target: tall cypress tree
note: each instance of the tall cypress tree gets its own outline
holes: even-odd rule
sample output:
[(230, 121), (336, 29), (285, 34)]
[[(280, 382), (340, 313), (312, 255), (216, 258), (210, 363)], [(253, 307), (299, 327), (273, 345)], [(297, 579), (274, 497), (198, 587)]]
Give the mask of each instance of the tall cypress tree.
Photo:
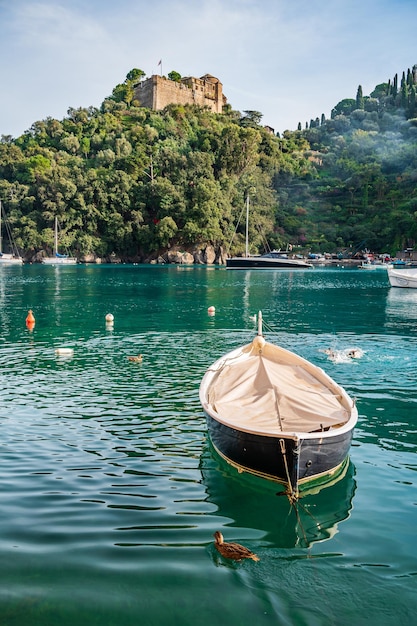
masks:
[(408, 67), (407, 74), (407, 85), (410, 87), (413, 83), (412, 73), (411, 72), (409, 68)]
[(398, 76), (399, 75), (395, 74), (393, 84), (392, 94), (395, 98), (398, 92)]
[(409, 91), (409, 113), (408, 111), (409, 118), (414, 118), (416, 114), (416, 89), (414, 84), (412, 84)]
[(406, 82), (404, 81), (401, 86), (401, 107), (405, 109), (409, 108), (408, 107), (408, 88)]
[(363, 110), (364, 108), (364, 103), (362, 87), (360, 84), (358, 87), (356, 98), (356, 108), (359, 109)]

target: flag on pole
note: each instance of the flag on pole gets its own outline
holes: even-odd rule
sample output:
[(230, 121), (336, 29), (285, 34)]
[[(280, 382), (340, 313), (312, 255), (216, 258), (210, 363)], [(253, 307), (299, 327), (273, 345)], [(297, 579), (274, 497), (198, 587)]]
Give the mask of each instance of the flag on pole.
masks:
[(162, 60), (160, 60), (158, 64), (158, 66), (162, 65)]

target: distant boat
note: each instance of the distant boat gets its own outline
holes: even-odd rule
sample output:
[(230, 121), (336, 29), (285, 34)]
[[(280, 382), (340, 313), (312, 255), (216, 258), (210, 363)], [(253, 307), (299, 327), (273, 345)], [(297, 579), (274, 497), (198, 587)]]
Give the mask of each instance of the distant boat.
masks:
[(417, 289), (417, 268), (406, 269), (400, 269), (388, 268), (388, 276), (391, 287), (409, 288)]
[[(11, 231), (7, 221), (3, 206), (0, 199), (0, 265), (23, 265), (23, 259), (21, 258), (13, 241)], [(9, 245), (12, 250), (12, 253), (4, 253), (2, 245), (3, 240), (2, 233), (3, 226), (6, 231), (8, 240), (9, 240)]]
[(344, 390), (320, 368), (292, 352), (273, 344), (266, 342), (262, 334), (262, 313), (258, 313), (258, 334), (252, 342), (224, 355), (208, 368), (200, 384), (200, 401), (206, 416), (210, 439), (218, 454), (240, 472), (247, 472), (285, 484), (288, 492), (294, 498), (298, 497), (299, 489), (334, 477), (347, 458), (358, 413), (355, 403)]
[(385, 263), (379, 262), (379, 263), (368, 261), (363, 261), (358, 267), (358, 269), (372, 270), (393, 268), (392, 267), (394, 266), (390, 263)]
[(302, 269), (313, 268), (312, 264), (300, 259), (289, 258), (287, 252), (274, 250), (262, 255), (249, 255), (248, 235), (249, 215), (249, 194), (247, 194), (246, 201), (246, 233), (245, 256), (239, 257), (233, 257), (226, 259), (226, 268), (231, 269)]
[(67, 254), (60, 254), (58, 251), (58, 233), (59, 229), (58, 220), (55, 216), (54, 239), (54, 256), (50, 257), (46, 257), (42, 259), (42, 264), (57, 265), (74, 265), (78, 262), (76, 258), (72, 257)]
[(287, 252), (277, 251), (273, 250), (273, 251), (260, 255), (256, 255), (252, 256), (246, 255), (243, 257), (233, 257), (226, 260), (226, 267), (230, 269), (305, 269), (312, 268), (313, 264), (307, 262), (301, 259), (297, 259), (289, 258)]

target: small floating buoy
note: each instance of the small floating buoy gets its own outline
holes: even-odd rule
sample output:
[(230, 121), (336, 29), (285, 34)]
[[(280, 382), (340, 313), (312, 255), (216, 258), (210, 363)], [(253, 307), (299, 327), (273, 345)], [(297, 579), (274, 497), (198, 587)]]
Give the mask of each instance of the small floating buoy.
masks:
[(31, 330), (35, 325), (35, 318), (32, 310), (29, 310), (26, 319), (26, 324), (27, 328)]
[(110, 325), (114, 323), (114, 318), (113, 314), (109, 313), (105, 315), (105, 318), (106, 324)]
[(136, 356), (129, 356), (127, 357), (129, 361), (134, 362), (142, 362), (143, 359), (142, 354), (140, 354)]
[(54, 353), (60, 356), (71, 356), (74, 354), (74, 350), (71, 348), (67, 348), (61, 347), (63, 348), (57, 348)]
[(215, 308), (214, 306), (210, 306), (207, 311), (209, 316), (214, 316), (215, 314)]

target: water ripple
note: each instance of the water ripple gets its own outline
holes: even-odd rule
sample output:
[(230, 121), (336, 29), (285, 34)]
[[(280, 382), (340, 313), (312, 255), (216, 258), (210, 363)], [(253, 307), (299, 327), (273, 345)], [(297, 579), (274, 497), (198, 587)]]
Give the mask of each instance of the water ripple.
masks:
[[(345, 268), (308, 272), (229, 272), (221, 270), (125, 267), (77, 267), (60, 270), (30, 266), (6, 273), (0, 270), (0, 323), (2, 329), (0, 363), (0, 468), (2, 516), (0, 524), (0, 554), (6, 566), (0, 599), (0, 612), (5, 622), (18, 626), (88, 624), (129, 626), (137, 623), (138, 614), (145, 624), (188, 624), (213, 622), (236, 624), (327, 623), (341, 614), (357, 625), (370, 617), (354, 600), (365, 590), (374, 621), (389, 626), (398, 619), (411, 624), (415, 611), (415, 527), (417, 523), (417, 445), (415, 371), (416, 341), (414, 295), (390, 291), (385, 275), (375, 276)], [(198, 387), (205, 368), (221, 354), (251, 340), (255, 331), (251, 317), (262, 308), (267, 339), (293, 350), (323, 368), (357, 399), (359, 418), (346, 475), (337, 484), (303, 498), (295, 511), (286, 498), (278, 498), (276, 485), (240, 474), (219, 460), (208, 444), (205, 421), (198, 399)], [(212, 533), (220, 528), (227, 539), (248, 545), (261, 557), (260, 563), (226, 563), (214, 551)], [(361, 349), (361, 358), (334, 363), (325, 349), (344, 350), (352, 346)], [(23, 324), (29, 307), (35, 309), (36, 325), (31, 334)], [(63, 358), (54, 353), (57, 347), (73, 348), (73, 356)], [(106, 328), (104, 317), (110, 311), (116, 316), (113, 329)], [(128, 361), (128, 355), (143, 354), (142, 364)], [(216, 316), (208, 317), (207, 306), (216, 305)]]

